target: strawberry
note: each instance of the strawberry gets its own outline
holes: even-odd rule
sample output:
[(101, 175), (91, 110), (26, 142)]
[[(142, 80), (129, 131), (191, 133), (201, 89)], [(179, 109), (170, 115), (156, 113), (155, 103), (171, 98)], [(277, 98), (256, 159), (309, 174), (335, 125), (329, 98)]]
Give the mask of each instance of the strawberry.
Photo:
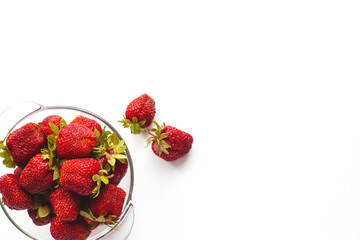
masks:
[(189, 134), (172, 126), (164, 125), (160, 127), (158, 123), (154, 121), (158, 129), (151, 129), (148, 133), (152, 136), (148, 140), (148, 145), (152, 142), (152, 149), (155, 154), (161, 158), (167, 161), (173, 161), (178, 159), (186, 155), (191, 149), (193, 141), (193, 137)]
[(88, 128), (92, 131), (94, 132), (95, 127), (100, 134), (102, 133), (102, 129), (100, 124), (93, 119), (88, 118), (80, 115), (79, 115), (75, 117), (71, 123), (72, 124), (77, 124), (82, 125)]
[(51, 115), (46, 117), (45, 117), (41, 123), (41, 129), (45, 137), (47, 138), (47, 136), (52, 135), (54, 135), (54, 133), (53, 129), (52, 129), (50, 124), (54, 124), (59, 129), (63, 128), (60, 126), (63, 125), (65, 123), (66, 126), (66, 122), (63, 121), (65, 121), (61, 116), (57, 115)]
[(29, 216), (32, 220), (35, 225), (42, 226), (47, 224), (50, 223), (54, 215), (49, 202), (49, 195), (48, 191), (37, 194), (32, 195), (32, 199), (34, 204), (32, 208), (28, 210), (28, 214)]
[(5, 158), (4, 164), (9, 167), (14, 167), (16, 163), (16, 165), (21, 166), (25, 166), (30, 159), (36, 154), (40, 152), (40, 149), (44, 146), (45, 142), (45, 138), (43, 134), (39, 125), (34, 123), (29, 123), (13, 131), (8, 138), (6, 142), (7, 146), (5, 147), (2, 141), (0, 146), (4, 151), (0, 155)]
[(10, 209), (21, 210), (23, 210), (32, 208), (33, 204), (33, 202), (29, 194), (22, 190), (20, 185), (19, 182), (19, 177), (14, 174), (9, 173), (0, 177), (0, 192), (2, 195), (2, 200), (6, 206), (7, 205)]
[(67, 159), (85, 157), (89, 155), (91, 151), (95, 146), (97, 138), (96, 134), (86, 127), (78, 124), (70, 124), (62, 128), (59, 132), (59, 136), (56, 141), (57, 151), (60, 157)]
[(131, 132), (135, 134), (139, 134), (141, 132), (145, 131), (144, 128), (148, 127), (152, 122), (154, 118), (156, 111), (155, 106), (155, 102), (150, 96), (145, 93), (131, 101), (127, 107), (125, 112), (125, 116), (123, 120), (118, 122), (122, 122), (124, 127), (130, 127)]
[(46, 225), (50, 223), (53, 217), (53, 215), (52, 214), (48, 214), (48, 215), (44, 217), (40, 217), (38, 214), (38, 210), (37, 209), (31, 210), (33, 209), (28, 209), (28, 214), (29, 216), (32, 220), (34, 224), (38, 226), (42, 226)]
[(74, 221), (78, 217), (80, 206), (80, 200), (79, 196), (75, 194), (60, 187), (50, 193), (49, 197), (50, 201), (55, 213), (58, 218), (64, 221)]
[(43, 158), (41, 152), (32, 158), (22, 171), (21, 176), (20, 174), (19, 182), (22, 188), (31, 194), (35, 194), (48, 189), (52, 187), (56, 183), (53, 181), (53, 177), (54, 171), (50, 169), (48, 164), (49, 158)]
[(59, 217), (55, 216), (52, 220), (51, 223), (50, 230), (52, 237), (56, 240), (84, 240), (90, 235), (91, 231), (90, 231), (86, 222), (83, 218), (79, 218), (72, 222), (64, 221), (62, 221)]
[(14, 171), (14, 174), (19, 177), (20, 177), (21, 174), (23, 169), (18, 167), (16, 167)]
[(81, 158), (77, 159), (73, 159), (65, 161), (62, 165), (60, 171), (60, 185), (65, 189), (71, 191), (80, 195), (92, 195), (93, 191), (97, 186), (97, 182), (93, 180), (93, 176), (97, 175), (101, 169), (99, 162), (95, 159), (91, 158)]
[(111, 184), (107, 184), (102, 188), (98, 197), (92, 199), (90, 203), (89, 210), (88, 212), (81, 211), (80, 214), (84, 217), (89, 219), (95, 222), (101, 222), (105, 223), (114, 224), (115, 222), (121, 215), (126, 195), (126, 192), (121, 188)]

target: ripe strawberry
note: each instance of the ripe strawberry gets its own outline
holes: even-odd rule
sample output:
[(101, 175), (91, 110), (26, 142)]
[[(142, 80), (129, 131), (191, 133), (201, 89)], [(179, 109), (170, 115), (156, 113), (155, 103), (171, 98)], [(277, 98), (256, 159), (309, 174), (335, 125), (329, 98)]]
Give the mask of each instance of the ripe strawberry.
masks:
[(73, 192), (78, 194), (87, 196), (92, 194), (94, 189), (97, 187), (97, 183), (93, 180), (93, 176), (98, 174), (101, 169), (99, 162), (95, 159), (91, 158), (80, 158), (78, 159), (73, 159), (65, 161), (62, 165), (60, 171), (60, 185), (65, 189)]
[(29, 194), (22, 190), (20, 185), (19, 182), (19, 177), (14, 174), (4, 174), (0, 179), (0, 192), (2, 195), (2, 200), (6, 206), (7, 205), (10, 209), (21, 210), (23, 210), (32, 208), (33, 204), (33, 202)]
[(154, 118), (156, 111), (155, 106), (155, 102), (150, 96), (145, 93), (130, 102), (126, 109), (125, 116), (123, 120), (118, 122), (122, 122), (124, 127), (130, 127), (131, 133), (137, 134), (146, 130), (142, 129), (149, 126), (152, 122)]
[(35, 210), (29, 209), (28, 210), (27, 209), (28, 213), (29, 216), (32, 220), (34, 224), (38, 226), (42, 226), (46, 225), (50, 223), (53, 217), (53, 215), (52, 214), (48, 214), (46, 217), (42, 217), (38, 216), (38, 209), (33, 209)]
[(148, 140), (148, 145), (152, 142), (152, 148), (153, 152), (161, 158), (167, 161), (173, 161), (178, 159), (186, 155), (191, 149), (193, 141), (193, 137), (190, 134), (169, 125), (165, 126), (165, 124), (160, 127), (158, 123), (154, 121), (158, 129), (153, 129), (148, 133), (152, 135)]
[(25, 166), (30, 159), (36, 154), (40, 152), (40, 149), (44, 146), (45, 142), (45, 138), (43, 134), (39, 125), (34, 123), (28, 123), (20, 128), (13, 131), (10, 135), (6, 142), (7, 143), (7, 147), (11, 154), (12, 159), (4, 159), (11, 163), (13, 161), (16, 165), (21, 166)]
[(53, 177), (54, 171), (50, 169), (48, 164), (49, 160), (48, 158), (43, 159), (41, 152), (32, 158), (22, 171), (21, 176), (20, 174), (19, 182), (22, 188), (31, 194), (35, 194), (48, 189), (52, 187), (56, 183), (53, 181)]
[(102, 129), (100, 124), (93, 119), (88, 118), (80, 115), (79, 115), (75, 117), (71, 123), (72, 124), (77, 124), (82, 125), (88, 128), (92, 131), (94, 131), (94, 127), (95, 128), (99, 131), (100, 135), (102, 133)]
[(91, 231), (90, 231), (86, 222), (83, 218), (80, 217), (73, 222), (63, 221), (58, 217), (56, 216), (52, 219), (51, 223), (50, 230), (52, 237), (56, 240), (84, 240), (90, 235)]
[(45, 137), (46, 137), (49, 135), (54, 135), (54, 132), (50, 125), (50, 123), (53, 124), (59, 128), (57, 129), (60, 129), (61, 121), (64, 121), (62, 117), (58, 115), (51, 115), (46, 117), (45, 117), (41, 123), (41, 129)]
[(96, 134), (86, 127), (78, 124), (69, 124), (60, 130), (59, 135), (56, 142), (57, 148), (57, 152), (60, 157), (67, 159), (77, 158), (81, 157), (85, 157), (89, 155), (91, 151), (95, 146), (97, 138)]
[(126, 192), (121, 188), (111, 184), (106, 184), (101, 190), (99, 196), (91, 200), (89, 208), (89, 212), (85, 212), (81, 211), (80, 214), (84, 217), (89, 219), (95, 222), (100, 222), (113, 224), (121, 215), (126, 195)]
[(94, 216), (98, 217), (102, 214), (105, 217), (112, 215), (116, 216), (115, 220), (116, 219), (120, 217), (122, 210), (126, 194), (126, 192), (121, 188), (111, 184), (107, 184), (102, 188), (98, 197), (93, 199), (90, 203), (90, 209), (94, 215)]
[(14, 174), (18, 177), (20, 177), (21, 174), (23, 169), (18, 167), (16, 167), (14, 171)]
[[(113, 176), (109, 179), (109, 183), (110, 183), (116, 186), (117, 186), (125, 175), (127, 171), (128, 167), (128, 160), (126, 159), (124, 159), (125, 163), (119, 162), (121, 161), (116, 161), (114, 170), (111, 169), (111, 166), (107, 174), (103, 175), (106, 176)], [(104, 156), (97, 160), (102, 164), (103, 168), (104, 167), (108, 164), (108, 160), (107, 160), (106, 156)]]
[(60, 187), (50, 193), (49, 197), (50, 201), (51, 204), (57, 217), (64, 221), (75, 221), (78, 216), (80, 208), (80, 200), (79, 196), (75, 194)]

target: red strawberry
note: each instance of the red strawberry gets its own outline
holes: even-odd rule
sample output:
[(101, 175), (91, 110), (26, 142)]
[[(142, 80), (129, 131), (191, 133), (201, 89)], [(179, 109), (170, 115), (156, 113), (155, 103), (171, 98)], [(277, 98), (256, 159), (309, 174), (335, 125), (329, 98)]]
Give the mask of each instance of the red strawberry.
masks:
[(90, 203), (90, 209), (94, 215), (94, 216), (98, 217), (102, 214), (105, 217), (112, 215), (116, 216), (115, 220), (116, 219), (120, 217), (122, 210), (126, 194), (126, 192), (121, 188), (111, 184), (107, 184), (102, 188), (98, 197), (93, 199)]
[(114, 224), (114, 221), (118, 219), (121, 215), (126, 195), (126, 192), (122, 189), (116, 186), (111, 184), (106, 184), (101, 190), (99, 195), (91, 200), (89, 209), (89, 213), (81, 212), (82, 216), (86, 217), (95, 222), (99, 222), (110, 223)]
[(55, 125), (60, 129), (60, 124), (62, 120), (62, 117), (58, 115), (51, 115), (44, 118), (41, 124), (41, 129), (45, 137), (47, 137), (49, 135), (54, 135), (54, 133), (50, 125), (50, 123), (54, 124)]
[(79, 115), (75, 117), (75, 119), (70, 123), (73, 124), (77, 124), (82, 125), (88, 128), (92, 131), (94, 131), (94, 127), (95, 128), (99, 131), (100, 135), (102, 133), (102, 129), (100, 124), (93, 119), (88, 118), (80, 115)]
[(54, 171), (50, 169), (48, 164), (49, 158), (43, 159), (41, 153), (34, 156), (25, 167), (22, 171), (19, 181), (22, 188), (31, 194), (35, 194), (48, 189), (52, 187), (56, 183), (53, 181), (53, 177)]
[(90, 231), (86, 222), (83, 218), (79, 218), (72, 222), (64, 221), (62, 221), (59, 217), (55, 216), (52, 220), (51, 223), (50, 230), (52, 237), (56, 240), (84, 240), (90, 235), (91, 231)]
[(79, 196), (75, 194), (60, 187), (50, 193), (49, 197), (50, 201), (51, 204), (57, 217), (64, 221), (75, 221), (78, 216), (80, 208), (80, 200)]
[(28, 209), (28, 214), (30, 218), (31, 218), (35, 225), (39, 226), (43, 226), (49, 224), (51, 221), (54, 215), (50, 214), (45, 217), (42, 217), (38, 216), (38, 209), (33, 209), (35, 210)]
[(7, 205), (10, 209), (21, 210), (23, 210), (32, 208), (33, 204), (33, 202), (29, 194), (22, 190), (20, 185), (19, 182), (19, 177), (14, 174), (4, 174), (0, 179), (0, 192), (2, 195), (2, 200), (6, 206)]
[(95, 159), (91, 158), (82, 158), (78, 159), (74, 159), (65, 161), (62, 165), (60, 171), (60, 185), (65, 189), (71, 191), (80, 195), (90, 195), (94, 192), (92, 191), (97, 187), (97, 183), (93, 180), (93, 176), (98, 174), (101, 169), (99, 162)]
[[(127, 171), (128, 167), (128, 160), (126, 159), (124, 159), (125, 163), (119, 162), (121, 161), (116, 161), (114, 170), (110, 169), (106, 175), (107, 176), (113, 176), (109, 179), (109, 183), (110, 183), (116, 186), (117, 186), (125, 175)], [(103, 167), (105, 167), (107, 163), (108, 165), (108, 161), (106, 157), (106, 156), (104, 156), (97, 160), (102, 164)]]
[(16, 167), (14, 171), (14, 174), (19, 177), (20, 177), (21, 174), (23, 169), (18, 167)]
[(97, 138), (96, 134), (86, 127), (78, 124), (69, 124), (60, 130), (58, 138), (56, 142), (57, 148), (57, 152), (60, 157), (67, 159), (77, 158), (81, 157), (85, 157), (89, 155), (91, 151), (95, 146)]
[(12, 132), (6, 142), (7, 146), (11, 153), (11, 155), (15, 164), (21, 166), (25, 166), (30, 159), (36, 154), (40, 152), (40, 149), (44, 146), (45, 142), (45, 138), (43, 134), (39, 125), (34, 123), (29, 123)]
[(143, 94), (130, 102), (126, 109), (125, 115), (124, 119), (119, 122), (122, 122), (124, 127), (130, 127), (131, 132), (135, 134), (142, 132), (144, 128), (148, 127), (152, 122), (154, 118), (156, 111), (155, 106), (155, 102), (150, 96), (146, 94)]
[(153, 152), (161, 158), (167, 161), (173, 161), (178, 159), (186, 155), (191, 149), (193, 141), (193, 137), (190, 134), (169, 125), (165, 126), (165, 124), (160, 127), (158, 123), (154, 121), (158, 129), (153, 129), (148, 133), (153, 136), (148, 139), (148, 145), (152, 142), (152, 148)]

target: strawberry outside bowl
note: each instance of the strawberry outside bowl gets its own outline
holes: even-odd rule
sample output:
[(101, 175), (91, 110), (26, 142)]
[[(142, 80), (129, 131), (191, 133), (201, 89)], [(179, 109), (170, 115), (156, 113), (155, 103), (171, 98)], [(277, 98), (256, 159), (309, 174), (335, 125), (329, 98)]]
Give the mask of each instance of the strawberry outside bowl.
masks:
[[(40, 122), (46, 117), (50, 115), (59, 115), (69, 123), (73, 119), (79, 115), (96, 120), (101, 126), (112, 132), (117, 134), (120, 140), (123, 140), (117, 130), (107, 121), (100, 116), (84, 109), (71, 106), (46, 106), (36, 103), (29, 102), (13, 105), (0, 114), (0, 140), (5, 142), (11, 132), (30, 122), (36, 123)], [(132, 229), (134, 221), (134, 208), (132, 202), (132, 195), (134, 184), (134, 171), (131, 156), (128, 148), (126, 147), (125, 151), (128, 162), (128, 170), (118, 186), (126, 191), (126, 195), (121, 215), (113, 227), (102, 224), (93, 230), (87, 239), (92, 240), (106, 238), (114, 232), (116, 232), (116, 239), (127, 239)], [(29, 216), (27, 210), (10, 210), (1, 200), (0, 204), (4, 213), (16, 228), (31, 239), (44, 240), (53, 239), (50, 232), (50, 224), (39, 226), (35, 225)], [(0, 176), (5, 174), (14, 172), (14, 168), (9, 168), (4, 165), (0, 166)]]

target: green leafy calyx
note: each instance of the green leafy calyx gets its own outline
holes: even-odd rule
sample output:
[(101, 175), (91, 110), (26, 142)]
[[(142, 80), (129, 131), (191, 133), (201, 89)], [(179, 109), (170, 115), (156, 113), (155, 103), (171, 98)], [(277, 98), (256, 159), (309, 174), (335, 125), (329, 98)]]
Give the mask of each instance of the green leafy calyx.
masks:
[(166, 142), (165, 140), (168, 136), (168, 133), (163, 133), (163, 131), (166, 125), (165, 124), (164, 122), (162, 126), (161, 126), (155, 121), (153, 121), (157, 128), (151, 129), (148, 132), (151, 136), (148, 138), (146, 147), (148, 146), (152, 143), (154, 143), (154, 149), (159, 156), (163, 153), (168, 154), (169, 154), (168, 150), (166, 149), (171, 148), (171, 145)]
[(0, 149), (3, 151), (0, 151), (0, 157), (4, 158), (3, 159), (3, 161), (2, 161), (5, 166), (9, 168), (15, 168), (16, 166), (15, 162), (14, 161), (10, 151), (8, 147), (6, 146), (5, 145), (3, 141), (0, 141)]
[(123, 124), (124, 129), (125, 128), (129, 128), (130, 126), (131, 133), (136, 134), (140, 134), (142, 132), (146, 132), (146, 131), (143, 127), (146, 121), (146, 119), (141, 120), (139, 121), (137, 117), (133, 117), (131, 120), (126, 118), (127, 117), (123, 116), (123, 120), (118, 121)]

